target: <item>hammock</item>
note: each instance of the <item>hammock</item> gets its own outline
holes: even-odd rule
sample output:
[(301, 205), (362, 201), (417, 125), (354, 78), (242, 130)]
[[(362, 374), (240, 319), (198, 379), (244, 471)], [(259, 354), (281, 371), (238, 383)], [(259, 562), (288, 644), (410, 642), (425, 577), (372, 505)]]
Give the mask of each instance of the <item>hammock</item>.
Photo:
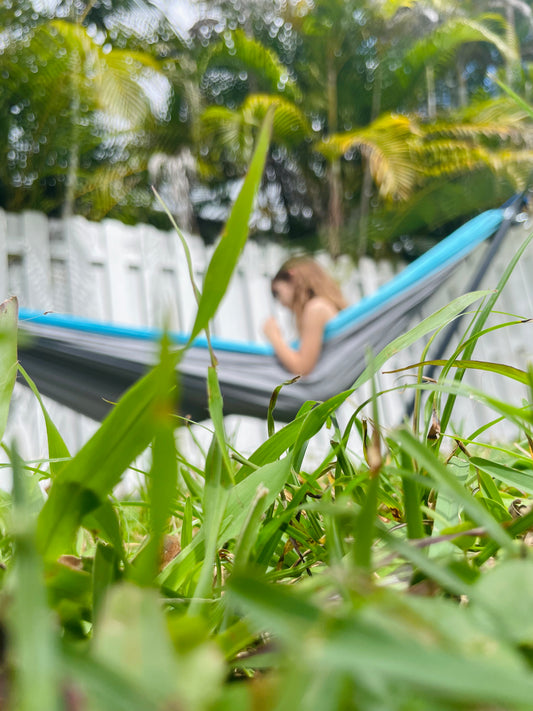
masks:
[[(327, 324), (321, 357), (313, 372), (280, 391), (274, 415), (281, 421), (291, 420), (305, 401), (322, 401), (350, 387), (364, 369), (368, 347), (375, 354), (407, 329), (414, 312), (439, 288), (462, 259), (478, 245), (496, 233), (492, 248), (496, 250), (517, 211), (515, 199), (512, 207), (490, 210), (475, 217), (417, 259), (375, 292), (342, 311)], [(23, 337), (19, 349), (19, 359), (42, 393), (60, 403), (95, 420), (102, 420), (124, 391), (146, 372), (157, 358), (159, 331), (154, 329), (133, 328), (88, 320), (69, 315), (45, 314), (20, 308), (19, 329)], [(255, 343), (242, 343), (213, 338), (225, 413), (265, 417), (273, 390), (290, 376), (275, 357), (271, 346)], [(206, 341), (198, 338), (187, 352), (179, 367), (179, 410), (196, 422), (207, 417), (206, 373), (210, 360)], [(187, 336), (177, 333), (170, 336), (178, 346), (188, 342)], [(486, 259), (476, 273), (478, 282), (488, 265)], [(473, 282), (466, 291), (478, 288)]]

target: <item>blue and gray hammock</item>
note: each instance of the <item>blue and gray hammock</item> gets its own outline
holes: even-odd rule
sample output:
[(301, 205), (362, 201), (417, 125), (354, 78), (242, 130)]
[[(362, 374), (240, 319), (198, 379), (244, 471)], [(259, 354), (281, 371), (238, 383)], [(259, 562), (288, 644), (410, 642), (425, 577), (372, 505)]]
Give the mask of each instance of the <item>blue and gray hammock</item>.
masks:
[[(305, 400), (322, 401), (350, 387), (365, 368), (365, 358), (369, 348), (375, 354), (408, 328), (414, 312), (443, 284), (454, 269), (475, 247), (494, 235), (491, 247), (465, 290), (475, 290), (516, 213), (518, 200), (510, 205), (482, 213), (458, 229), (416, 260), (374, 293), (343, 310), (327, 324), (324, 344), (319, 362), (311, 374), (282, 389), (277, 400), (275, 415), (281, 421), (292, 419)], [(18, 357), (42, 394), (96, 420), (102, 419), (124, 391), (146, 372), (157, 358), (159, 333), (156, 329), (133, 328), (83, 319), (68, 315), (46, 314), (21, 308), (19, 316), (19, 329), (23, 335)], [(212, 342), (218, 361), (218, 372), (226, 413), (265, 417), (273, 391), (290, 376), (277, 360), (270, 346), (256, 343), (240, 343), (214, 338)], [(182, 414), (198, 421), (207, 418), (206, 375), (210, 360), (206, 342), (199, 338), (187, 352), (179, 367), (179, 407)], [(184, 334), (171, 334), (176, 344), (183, 345), (188, 339)]]

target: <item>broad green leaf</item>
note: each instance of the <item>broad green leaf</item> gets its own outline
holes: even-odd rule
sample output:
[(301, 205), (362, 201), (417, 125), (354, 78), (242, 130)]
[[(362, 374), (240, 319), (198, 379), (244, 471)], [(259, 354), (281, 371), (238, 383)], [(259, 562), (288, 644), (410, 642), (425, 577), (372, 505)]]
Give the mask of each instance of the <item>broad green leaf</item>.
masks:
[(22, 464), (15, 450), (12, 457), (13, 477), (13, 517), (14, 561), (12, 573), (9, 612), (7, 616), (12, 659), (17, 661), (12, 692), (12, 706), (19, 711), (41, 711), (45, 708), (56, 711), (63, 708), (59, 698), (59, 648), (47, 602), (42, 561), (36, 549), (33, 513), (27, 486), (27, 476), (22, 468)]
[(494, 568), (489, 570), (479, 578), (472, 592), (472, 607), (490, 612), (488, 622), (493, 629), (495, 635), (500, 636), (517, 644), (531, 647), (533, 643), (533, 600), (528, 593), (533, 584), (533, 562), (529, 560), (508, 560), (502, 562)]
[(240, 192), (231, 211), (221, 239), (210, 261), (205, 277), (196, 319), (191, 332), (190, 343), (203, 330), (207, 327), (214, 315), (226, 291), (240, 254), (245, 244), (248, 235), (250, 218), (256, 194), (260, 185), (269, 145), (274, 111), (270, 110), (265, 117), (257, 142), (256, 148), (246, 177)]
[(206, 708), (217, 694), (224, 675), (222, 654), (214, 646), (208, 643), (178, 655), (173, 648), (166, 620), (156, 591), (129, 585), (119, 585), (110, 591), (101, 615), (99, 627), (94, 639), (94, 658), (107, 668), (125, 679), (144, 696), (157, 704), (157, 708)]
[(116, 579), (118, 567), (118, 561), (116, 551), (110, 546), (98, 541), (93, 561), (92, 580), (92, 606), (93, 636), (98, 628), (99, 614), (111, 585)]
[[(117, 672), (115, 668), (101, 662), (92, 655), (71, 653), (62, 660), (62, 665), (69, 678), (75, 682), (91, 702), (91, 706), (99, 711), (160, 711), (161, 707), (159, 696), (155, 698), (144, 691), (137, 682), (129, 677)], [(61, 710), (65, 709), (63, 704)]]
[(3, 438), (7, 422), (10, 403), (17, 373), (17, 336), (18, 302), (16, 297), (12, 297), (0, 304), (0, 442)]
[(146, 449), (158, 429), (159, 404), (167, 398), (170, 379), (174, 377), (174, 367), (178, 358), (177, 354), (156, 367), (139, 381), (124, 395), (93, 436), (67, 465), (62, 470), (52, 485), (49, 496), (38, 519), (38, 537), (41, 550), (46, 557), (56, 557), (62, 553), (71, 552), (74, 544), (74, 535), (84, 516), (102, 505), (128, 466)]
[(529, 494), (533, 494), (533, 470), (526, 471), (515, 469), (506, 465), (495, 462), (479, 457), (472, 457), (470, 461), (472, 465), (494, 478), (509, 486), (515, 487)]
[[(498, 655), (480, 650), (475, 654), (461, 654), (424, 636), (420, 642), (421, 625), (408, 614), (400, 635), (395, 624), (387, 625), (387, 612), (377, 605), (372, 609), (364, 606), (360, 612), (329, 617), (293, 587), (272, 585), (251, 578), (235, 577), (229, 581), (229, 595), (233, 604), (248, 614), (260, 629), (276, 635), (304, 668), (318, 669), (335, 673), (343, 672), (361, 683), (369, 679), (380, 685), (393, 683), (412, 686), (425, 696), (429, 693), (441, 698), (450, 698), (460, 703), (477, 702), (528, 705), (528, 699), (533, 691), (533, 681), (528, 670), (517, 658), (505, 653)], [(457, 609), (454, 603), (436, 600), (435, 614), (443, 615), (442, 604), (451, 606), (454, 615)], [(467, 618), (469, 610), (459, 607), (458, 616)], [(409, 625), (413, 625), (413, 631), (409, 635)]]

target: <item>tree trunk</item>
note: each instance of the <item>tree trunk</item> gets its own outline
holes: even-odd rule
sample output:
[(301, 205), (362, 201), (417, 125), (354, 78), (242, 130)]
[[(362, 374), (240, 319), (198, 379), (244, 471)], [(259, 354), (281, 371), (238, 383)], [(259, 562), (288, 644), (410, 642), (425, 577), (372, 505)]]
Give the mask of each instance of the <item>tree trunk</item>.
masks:
[[(331, 255), (335, 260), (340, 254), (340, 231), (342, 224), (342, 194), (341, 163), (340, 159), (335, 159), (329, 164), (328, 177), (329, 192), (328, 211), (328, 247)], [(334, 50), (330, 49), (327, 59), (327, 89), (328, 111), (328, 133), (332, 136), (337, 130), (337, 116), (338, 112), (337, 97), (337, 76), (334, 61)]]
[(435, 80), (435, 74), (433, 65), (429, 64), (426, 67), (426, 75), (427, 97), (427, 106), (428, 118), (432, 120), (436, 118), (436, 103)]
[(461, 56), (461, 52), (459, 52), (456, 63), (456, 67), (457, 85), (458, 89), (457, 94), (457, 99), (459, 107), (464, 108), (468, 105), (468, 94), (467, 87), (464, 74), (464, 63)]
[[(74, 214), (77, 186), (79, 163), (79, 154), (80, 150), (79, 141), (80, 103), (80, 98), (78, 84), (78, 77), (80, 77), (82, 72), (82, 63), (80, 52), (75, 48), (70, 55), (70, 73), (69, 80), (71, 95), (70, 107), (71, 117), (71, 137), (68, 156), (68, 169), (65, 187), (65, 196), (62, 211), (62, 217), (67, 218)], [(71, 9), (71, 21), (76, 22), (76, 9), (74, 4)]]
[[(368, 159), (363, 157), (364, 169), (363, 180), (360, 203), (359, 233), (357, 247), (357, 256), (363, 256), (366, 252), (368, 240), (368, 219), (370, 211), (370, 202), (372, 195), (373, 180)], [(382, 85), (382, 70), (380, 62), (377, 69), (373, 86), (372, 102), (371, 121), (374, 121), (380, 113), (381, 109)]]

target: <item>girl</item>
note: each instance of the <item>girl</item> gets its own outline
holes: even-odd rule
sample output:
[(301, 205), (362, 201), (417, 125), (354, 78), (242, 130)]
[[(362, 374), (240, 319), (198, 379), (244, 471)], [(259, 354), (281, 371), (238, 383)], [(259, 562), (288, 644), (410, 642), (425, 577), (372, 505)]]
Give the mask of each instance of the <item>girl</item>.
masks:
[(274, 317), (270, 317), (264, 324), (264, 333), (272, 345), (278, 358), (286, 369), (292, 373), (300, 375), (307, 375), (312, 371), (318, 360), (322, 348), (324, 329), (328, 321), (347, 305), (339, 287), (320, 265), (308, 257), (294, 257), (284, 263), (271, 282), (272, 295), (284, 306), (288, 308), (294, 313), (299, 337), (299, 345), (297, 350), (288, 345), (281, 333), (280, 327)]

